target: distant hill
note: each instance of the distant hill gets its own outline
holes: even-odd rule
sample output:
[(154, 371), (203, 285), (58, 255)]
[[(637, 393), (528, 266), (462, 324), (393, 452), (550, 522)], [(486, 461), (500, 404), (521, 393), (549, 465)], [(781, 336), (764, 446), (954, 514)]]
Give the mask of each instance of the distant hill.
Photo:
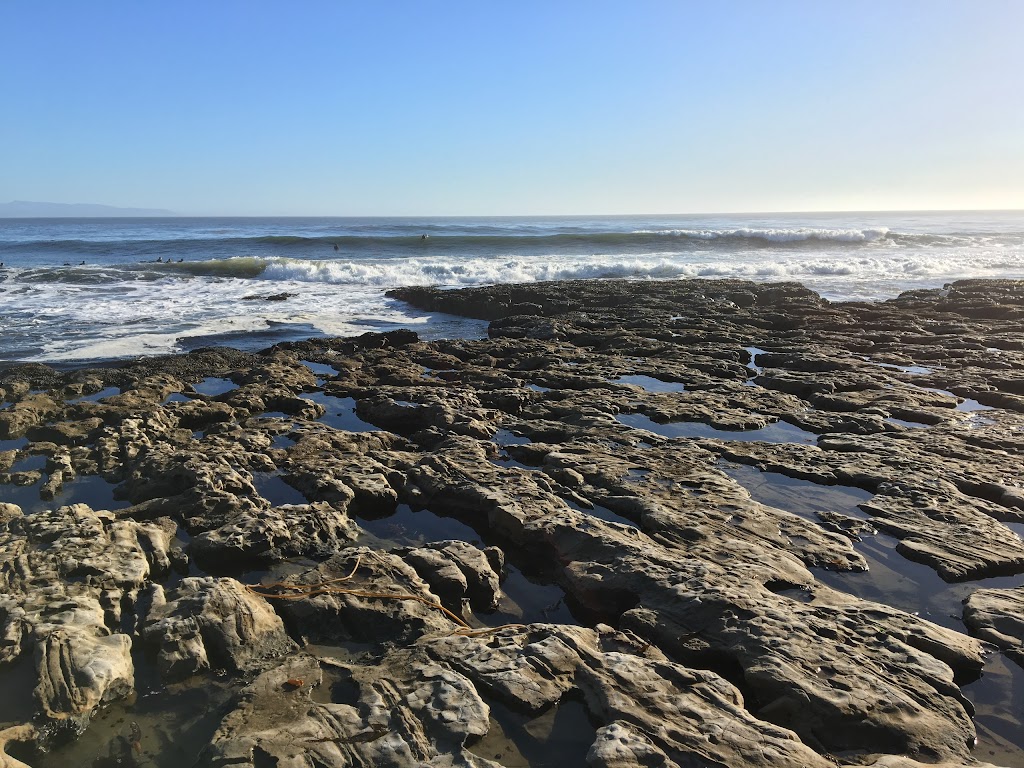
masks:
[(14, 201), (7, 203), (0, 203), (0, 218), (69, 217), (123, 217), (164, 216), (175, 215), (172, 211), (161, 209), (127, 208), (87, 203), (58, 203), (46, 202)]

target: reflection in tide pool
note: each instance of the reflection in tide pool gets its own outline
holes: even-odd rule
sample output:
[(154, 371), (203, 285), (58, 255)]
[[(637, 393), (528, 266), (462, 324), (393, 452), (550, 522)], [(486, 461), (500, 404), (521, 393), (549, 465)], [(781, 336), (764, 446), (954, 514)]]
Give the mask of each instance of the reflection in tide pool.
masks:
[(451, 517), (443, 517), (427, 509), (413, 510), (409, 505), (399, 504), (394, 513), (383, 517), (370, 519), (362, 517), (358, 521), (360, 526), (385, 546), (421, 546), (432, 541), (461, 540), (483, 547), (480, 536), (469, 526)]
[(608, 522), (616, 523), (636, 529), (642, 528), (638, 523), (630, 519), (619, 514), (604, 506), (596, 504), (589, 508), (585, 507), (574, 501), (566, 500), (566, 503), (572, 508), (583, 513)]
[(3, 452), (11, 450), (19, 450), (27, 446), (29, 442), (27, 438), (23, 437), (14, 439), (0, 440), (0, 452)]
[(717, 429), (702, 422), (679, 422), (659, 423), (642, 414), (621, 414), (615, 417), (617, 421), (632, 428), (646, 430), (670, 438), (710, 438), (731, 441), (754, 441), (776, 443), (791, 443), (816, 444), (818, 435), (782, 421), (770, 424), (762, 428), (747, 430), (727, 430)]
[(318, 363), (307, 360), (300, 360), (300, 363), (310, 369), (315, 374), (319, 376), (324, 376), (333, 377), (337, 375), (338, 371), (333, 367), (326, 364)]
[(291, 486), (280, 476), (274, 473), (262, 472), (253, 473), (253, 484), (258, 494), (276, 507), (284, 505), (304, 505), (308, 503), (303, 494)]
[(520, 435), (505, 429), (499, 429), (492, 437), (493, 442), (500, 446), (521, 445), (529, 444), (533, 441), (526, 436)]
[(196, 393), (212, 397), (215, 397), (226, 393), (238, 388), (238, 385), (228, 379), (217, 377), (208, 377), (193, 386), (193, 389)]
[(322, 423), (333, 428), (353, 432), (361, 432), (380, 431), (379, 427), (364, 421), (356, 415), (356, 401), (350, 397), (340, 398), (320, 392), (303, 394), (304, 398), (314, 401), (324, 407), (326, 413), (318, 420)]
[(27, 486), (18, 486), (7, 484), (0, 484), (0, 502), (16, 504), (28, 515), (47, 509), (55, 509), (62, 506), (80, 503), (85, 504), (95, 510), (115, 510), (130, 506), (130, 502), (115, 498), (114, 493), (115, 485), (108, 482), (98, 475), (81, 475), (75, 479), (65, 483), (62, 490), (51, 500), (45, 501), (40, 498), (40, 488), (45, 479)]
[(68, 766), (119, 767), (178, 768), (197, 764), (200, 753), (212, 738), (237, 688), (233, 680), (207, 675), (199, 675), (177, 684), (165, 685), (159, 680), (155, 663), (139, 651), (132, 653), (138, 694), (130, 699), (115, 701), (100, 707), (84, 733), (76, 739), (58, 744), (46, 752), (37, 751), (24, 754), (10, 750), (34, 768), (64, 768)]
[(1024, 768), (1024, 670), (1000, 652), (989, 657), (980, 680), (962, 687), (965, 696), (976, 706), (975, 722), (979, 740), (972, 754), (976, 759), (1008, 768)]
[[(814, 579), (837, 590), (919, 615), (936, 624), (964, 633), (969, 632), (962, 621), (963, 601), (974, 591), (985, 588), (1012, 588), (1024, 586), (1024, 574), (953, 584), (943, 581), (932, 568), (905, 558), (896, 551), (898, 539), (882, 532), (854, 543), (854, 547), (869, 563), (867, 572), (839, 572), (812, 568)], [(973, 755), (981, 760), (1010, 768), (1024, 768), (1024, 671), (999, 652), (990, 656), (981, 679), (964, 686), (964, 692), (977, 708), (978, 743)], [(833, 511), (862, 519), (871, 518), (856, 506), (873, 495), (860, 489), (842, 486), (825, 486), (737, 464), (719, 461), (719, 467), (748, 490), (755, 501), (785, 510), (816, 522), (818, 511)]]
[[(497, 610), (489, 614), (475, 613), (475, 620), (485, 626), (499, 626), (512, 623), (544, 623), (577, 624), (570, 603), (563, 588), (540, 577), (525, 573), (508, 561), (501, 583), (501, 596)], [(459, 540), (484, 548), (484, 542), (472, 527), (456, 519), (439, 515), (427, 509), (412, 510), (408, 505), (400, 504), (392, 515), (373, 519), (360, 518), (359, 525), (370, 535), (369, 539), (357, 543), (386, 548), (400, 546), (420, 547), (435, 541)], [(516, 553), (512, 550), (505, 550), (509, 559), (515, 559)]]
[(487, 702), (490, 708), (490, 725), (487, 734), (469, 748), (469, 752), (508, 768), (540, 768), (546, 766), (581, 766), (586, 764), (586, 756), (596, 737), (596, 727), (589, 717), (583, 704), (573, 700), (562, 700), (537, 715), (515, 712), (497, 700), (488, 698)]
[(666, 393), (677, 393), (686, 391), (685, 385), (679, 382), (671, 382), (644, 375), (625, 375), (610, 380), (611, 383), (626, 384), (637, 386), (644, 390), (649, 392)]
[(95, 393), (68, 400), (69, 405), (83, 402), (97, 402), (108, 397), (111, 397), (120, 394), (121, 390), (117, 387), (107, 387)]
[[(886, 604), (923, 617), (935, 623), (962, 632), (966, 631), (962, 618), (962, 601), (974, 591), (981, 588), (1009, 588), (1024, 585), (1024, 574), (958, 583), (947, 583), (929, 566), (905, 558), (897, 551), (898, 539), (888, 533), (881, 532), (854, 543), (854, 547), (869, 563), (867, 572), (839, 572), (813, 568), (815, 579), (832, 587), (865, 599)], [(747, 489), (755, 501), (796, 514), (812, 522), (821, 523), (816, 513), (831, 511), (864, 520), (872, 518), (857, 506), (873, 496), (870, 492), (846, 486), (821, 485), (771, 472), (761, 472), (753, 467), (720, 461), (718, 467)]]

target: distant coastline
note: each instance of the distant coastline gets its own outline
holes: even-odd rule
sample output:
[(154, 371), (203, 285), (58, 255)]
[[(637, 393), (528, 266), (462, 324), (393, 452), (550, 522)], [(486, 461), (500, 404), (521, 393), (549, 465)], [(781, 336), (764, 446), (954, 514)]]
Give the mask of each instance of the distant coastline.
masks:
[(127, 208), (91, 203), (62, 203), (27, 201), (13, 201), (6, 203), (0, 203), (0, 218), (65, 218), (110, 217), (150, 217), (175, 216), (175, 212), (165, 209)]

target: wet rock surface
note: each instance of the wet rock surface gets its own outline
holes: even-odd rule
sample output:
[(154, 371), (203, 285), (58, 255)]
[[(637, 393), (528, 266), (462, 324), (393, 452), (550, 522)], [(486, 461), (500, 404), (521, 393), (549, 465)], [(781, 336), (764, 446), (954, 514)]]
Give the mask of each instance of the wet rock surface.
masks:
[[(1003, 656), (1020, 663), (1024, 633), (1024, 283), (967, 281), (874, 304), (831, 304), (799, 285), (693, 280), (656, 283), (575, 282), (446, 291), (418, 288), (393, 293), (418, 307), (490, 319), (489, 339), (422, 342), (410, 331), (283, 344), (254, 355), (215, 348), (108, 368), (60, 372), (38, 365), (11, 367), (0, 378), (0, 521), (0, 684), (21, 692), (0, 705), (0, 765), (505, 766), (539, 765), (644, 766), (1024, 765), (1021, 690), (1003, 706), (978, 694)], [(942, 626), (915, 614), (905, 584), (944, 604)], [(796, 490), (766, 496), (749, 474), (818, 488), (814, 504)]]
[(964, 621), (983, 638), (1005, 649), (1008, 656), (1024, 667), (1024, 587), (1013, 590), (999, 590), (993, 589), (979, 590), (971, 595), (965, 604)]

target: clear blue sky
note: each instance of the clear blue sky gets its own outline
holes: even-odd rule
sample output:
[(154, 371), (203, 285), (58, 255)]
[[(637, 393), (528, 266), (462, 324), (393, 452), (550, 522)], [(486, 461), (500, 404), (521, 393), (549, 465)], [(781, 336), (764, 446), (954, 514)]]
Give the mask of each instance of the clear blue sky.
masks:
[(387, 2), (218, 0), (160, 2), (0, 0), (0, 202), (16, 199), (168, 208), (184, 214), (305, 215), (529, 214), (996, 208), (1024, 208), (1024, 2), (1017, 0), (706, 1)]

